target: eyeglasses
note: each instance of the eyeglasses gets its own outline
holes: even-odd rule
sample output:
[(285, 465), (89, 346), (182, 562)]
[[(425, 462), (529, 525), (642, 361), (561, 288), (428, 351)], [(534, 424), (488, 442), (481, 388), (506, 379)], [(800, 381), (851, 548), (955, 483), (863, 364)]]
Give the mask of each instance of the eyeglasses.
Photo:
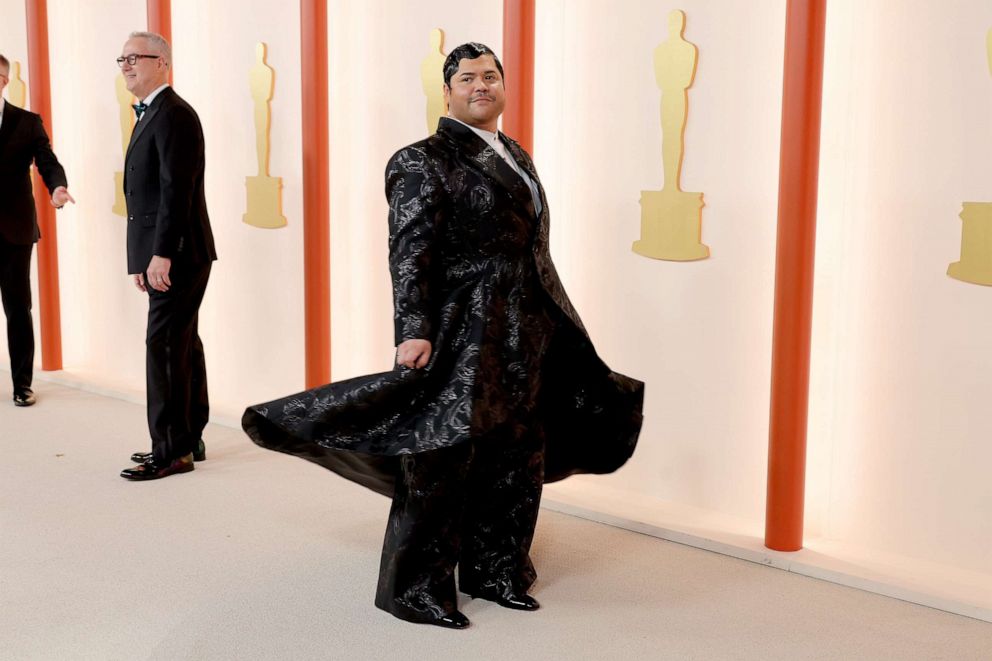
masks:
[(161, 57), (160, 55), (144, 54), (130, 54), (132, 55), (122, 56), (117, 58), (116, 61), (119, 67), (123, 68), (125, 61), (129, 66), (134, 66), (139, 59), (157, 59)]

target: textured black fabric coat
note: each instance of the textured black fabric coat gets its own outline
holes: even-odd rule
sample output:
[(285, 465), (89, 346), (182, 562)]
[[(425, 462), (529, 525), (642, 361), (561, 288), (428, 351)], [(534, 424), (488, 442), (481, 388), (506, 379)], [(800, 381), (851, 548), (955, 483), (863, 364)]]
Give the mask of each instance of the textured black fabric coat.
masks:
[[(386, 180), (390, 230), (390, 268), (393, 281), (396, 343), (413, 338), (430, 340), (434, 349), (427, 367), (417, 370), (399, 367), (394, 371), (340, 381), (245, 410), (243, 429), (258, 445), (304, 458), (390, 497), (401, 456), (460, 445), (476, 438), (520, 438), (514, 427), (539, 424), (545, 438), (545, 483), (577, 473), (606, 473), (618, 469), (633, 452), (642, 422), (643, 383), (611, 371), (598, 356), (562, 286), (549, 255), (548, 205), (541, 188), (542, 212), (538, 218), (529, 187), (495, 151), (463, 124), (444, 118), (435, 135), (396, 152), (387, 165)], [(507, 149), (541, 187), (531, 159), (516, 142), (506, 139)]]

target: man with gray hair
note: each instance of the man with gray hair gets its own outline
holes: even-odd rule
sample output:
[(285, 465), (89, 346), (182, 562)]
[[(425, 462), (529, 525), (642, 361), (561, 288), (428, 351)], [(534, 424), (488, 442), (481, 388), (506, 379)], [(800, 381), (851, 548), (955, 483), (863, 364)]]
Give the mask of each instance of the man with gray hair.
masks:
[(134, 106), (138, 120), (126, 152), (123, 184), (127, 208), (127, 262), (136, 288), (150, 298), (146, 338), (146, 390), (151, 452), (135, 452), (130, 458), (139, 465), (122, 470), (121, 477), (132, 480), (151, 480), (193, 470), (194, 462), (206, 459), (202, 433), (208, 419), (209, 409), (203, 345), (198, 335), (198, 312), (216, 255), (204, 194), (205, 149), (202, 128), (195, 110), (170, 88), (171, 48), (162, 36), (147, 32), (132, 32), (117, 60), (128, 88), (140, 102)]
[(33, 246), (40, 238), (30, 176), (30, 167), (33, 161), (51, 196), (51, 204), (57, 208), (74, 201), (68, 192), (65, 172), (53, 152), (40, 116), (6, 102), (2, 96), (10, 76), (10, 61), (0, 54), (0, 202), (0, 291), (7, 322), (8, 347), (13, 385), (13, 404), (22, 407), (34, 405), (35, 397), (32, 388), (34, 349), (30, 271)]

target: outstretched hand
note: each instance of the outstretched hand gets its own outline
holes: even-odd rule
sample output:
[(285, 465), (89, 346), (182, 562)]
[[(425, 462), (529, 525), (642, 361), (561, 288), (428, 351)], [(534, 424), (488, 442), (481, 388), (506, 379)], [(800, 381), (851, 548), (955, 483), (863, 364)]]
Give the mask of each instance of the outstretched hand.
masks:
[(64, 186), (59, 186), (52, 192), (51, 203), (56, 209), (60, 209), (68, 202), (75, 204), (75, 200)]
[(428, 363), (432, 351), (432, 347), (429, 341), (421, 339), (411, 339), (403, 341), (397, 348), (397, 356), (396, 360), (397, 364), (403, 366), (411, 368), (422, 368)]

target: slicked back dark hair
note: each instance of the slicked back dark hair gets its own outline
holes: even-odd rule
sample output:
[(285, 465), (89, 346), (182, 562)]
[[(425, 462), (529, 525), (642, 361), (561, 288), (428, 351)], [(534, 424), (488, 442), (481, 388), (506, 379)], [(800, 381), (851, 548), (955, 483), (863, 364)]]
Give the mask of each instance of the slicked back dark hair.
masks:
[(499, 59), (493, 51), (487, 46), (483, 44), (475, 42), (470, 42), (461, 45), (452, 50), (446, 57), (443, 67), (443, 71), (445, 83), (449, 88), (451, 79), (458, 69), (459, 65), (461, 59), (476, 59), (484, 55), (491, 55), (501, 76), (504, 77), (503, 67)]

